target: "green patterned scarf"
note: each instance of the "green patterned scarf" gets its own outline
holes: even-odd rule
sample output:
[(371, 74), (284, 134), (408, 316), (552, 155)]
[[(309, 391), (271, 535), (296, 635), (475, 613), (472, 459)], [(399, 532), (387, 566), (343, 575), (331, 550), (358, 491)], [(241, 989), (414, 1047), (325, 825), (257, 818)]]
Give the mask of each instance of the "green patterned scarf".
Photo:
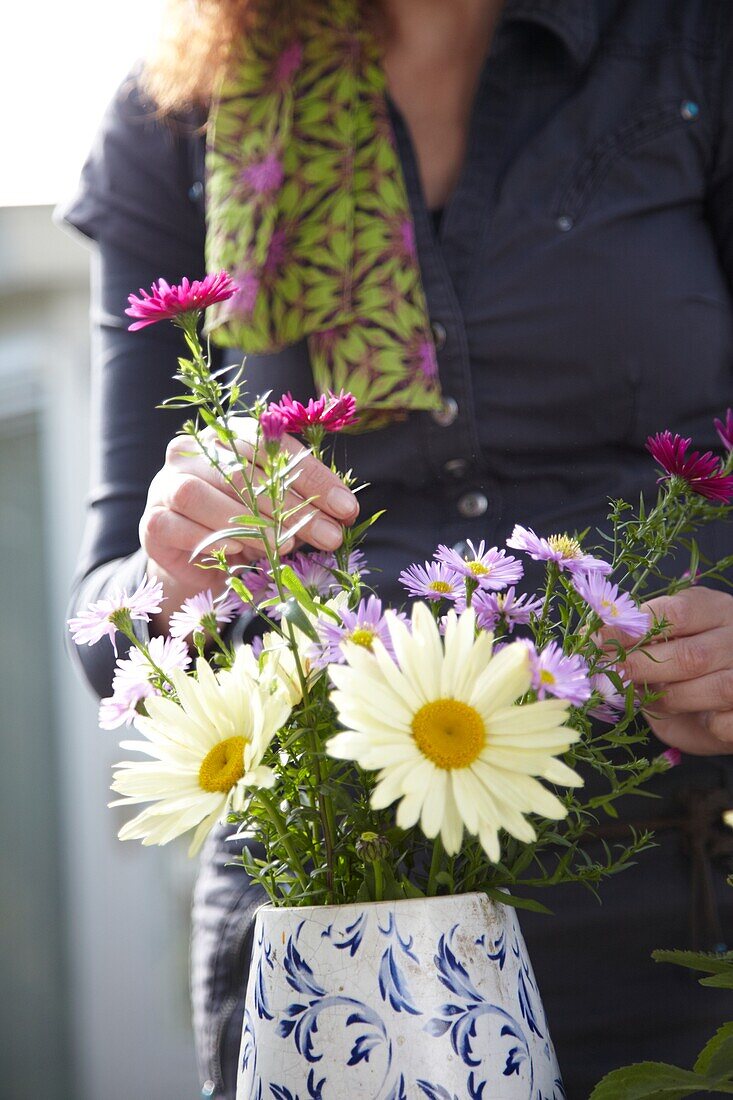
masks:
[(211, 311), (210, 328), (213, 341), (251, 353), (274, 352), (306, 337), (317, 390), (350, 390), (358, 401), (361, 428), (372, 428), (415, 411), (440, 407), (436, 357), (416, 253), (413, 223), (385, 99), (385, 81), (376, 40), (359, 18), (357, 0), (321, 0), (312, 5), (305, 2), (295, 26), (256, 29), (246, 36), (240, 57), (222, 87), (210, 117), (207, 157), (207, 269), (227, 269), (241, 288), (235, 297)]

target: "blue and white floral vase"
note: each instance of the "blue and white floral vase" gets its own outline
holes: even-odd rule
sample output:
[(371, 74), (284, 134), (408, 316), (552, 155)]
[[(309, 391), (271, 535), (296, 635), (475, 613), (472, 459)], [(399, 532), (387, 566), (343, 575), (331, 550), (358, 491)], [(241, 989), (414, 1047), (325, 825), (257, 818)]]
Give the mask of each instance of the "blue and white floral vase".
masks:
[(239, 1062), (237, 1100), (561, 1100), (565, 1095), (542, 1004), (514, 909), (476, 893), (435, 898), (315, 908), (262, 908), (258, 911)]

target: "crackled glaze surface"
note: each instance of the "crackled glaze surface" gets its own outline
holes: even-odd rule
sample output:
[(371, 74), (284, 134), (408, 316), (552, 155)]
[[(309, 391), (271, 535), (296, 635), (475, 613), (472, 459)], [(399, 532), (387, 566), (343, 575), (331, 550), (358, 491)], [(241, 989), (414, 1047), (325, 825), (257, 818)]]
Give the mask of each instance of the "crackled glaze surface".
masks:
[(290, 910), (264, 907), (258, 912), (241, 1047), (237, 1100), (434, 1100), (563, 1100), (565, 1095), (539, 994), (514, 909), (494, 904), (481, 894), (430, 899)]

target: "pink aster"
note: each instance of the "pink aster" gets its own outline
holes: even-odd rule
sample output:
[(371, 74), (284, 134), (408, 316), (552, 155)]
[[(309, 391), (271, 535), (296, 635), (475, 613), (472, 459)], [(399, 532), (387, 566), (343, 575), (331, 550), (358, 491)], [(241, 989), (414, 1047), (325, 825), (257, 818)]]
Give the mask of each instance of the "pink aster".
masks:
[(196, 632), (205, 631), (213, 632), (221, 625), (228, 623), (242, 610), (242, 602), (234, 592), (228, 591), (222, 596), (214, 599), (212, 591), (208, 589), (199, 593), (183, 602), (180, 609), (172, 614), (170, 620), (170, 633), (175, 638), (181, 639), (186, 638)]
[(136, 590), (130, 594), (123, 590), (116, 590), (109, 596), (90, 604), (86, 610), (79, 613), (67, 622), (75, 643), (79, 645), (85, 644), (94, 645), (105, 636), (109, 637), (116, 654), (116, 633), (121, 625), (130, 625), (132, 620), (149, 621), (151, 616), (160, 612), (163, 599), (163, 588), (156, 578), (145, 577)]
[(733, 408), (728, 408), (726, 414), (725, 421), (717, 418), (714, 421), (714, 425), (723, 445), (727, 451), (733, 450)]
[[(318, 666), (322, 667), (330, 663), (345, 663), (342, 644), (347, 641), (372, 651), (374, 640), (380, 640), (392, 657), (394, 654), (391, 637), (380, 599), (372, 594), (367, 600), (362, 600), (354, 611), (344, 608), (339, 610), (341, 624), (325, 618), (319, 620), (317, 628), (321, 645), (314, 647), (313, 659)], [(405, 615), (399, 616), (404, 621)]]
[(270, 410), (278, 410), (284, 418), (287, 426), (287, 431), (296, 434), (303, 434), (314, 428), (330, 432), (336, 432), (354, 423), (356, 419), (356, 402), (354, 396), (343, 391), (338, 395), (330, 393), (308, 401), (307, 405), (294, 399), (290, 393), (283, 395), (279, 402), (270, 404)]
[(618, 628), (632, 638), (639, 638), (646, 634), (651, 625), (651, 617), (649, 613), (640, 609), (630, 595), (619, 592), (619, 588), (597, 572), (573, 575), (572, 583), (578, 593), (598, 615), (604, 624)]
[(423, 598), (436, 601), (443, 599), (454, 601), (463, 593), (464, 587), (461, 576), (441, 561), (426, 561), (424, 565), (414, 564), (399, 574), (399, 581), (413, 598)]
[(669, 477), (677, 477), (684, 481), (690, 490), (707, 499), (726, 503), (733, 498), (733, 475), (723, 475), (721, 460), (709, 451), (702, 454), (698, 451), (687, 453), (692, 439), (682, 437), (667, 430), (648, 438), (646, 446), (653, 458)]
[(593, 674), (590, 680), (592, 688), (600, 697), (599, 702), (587, 712), (590, 716), (609, 723), (615, 724), (620, 715), (624, 713), (626, 705), (626, 699), (624, 693), (620, 692), (604, 670)]
[(510, 633), (514, 630), (515, 626), (528, 624), (532, 614), (540, 614), (543, 604), (542, 598), (531, 598), (526, 592), (517, 597), (515, 587), (511, 586), (506, 592), (493, 592), (478, 590), (473, 595), (471, 605), (476, 614), (477, 625), (482, 629), (492, 631), (500, 621), (503, 621)]
[(263, 439), (266, 444), (279, 445), (287, 429), (287, 423), (285, 418), (281, 411), (275, 406), (271, 406), (268, 410), (264, 411), (260, 416), (259, 421)]
[(676, 767), (682, 762), (682, 752), (677, 748), (671, 747), (664, 751), (661, 756), (668, 768)]
[(580, 705), (590, 698), (592, 691), (586, 662), (578, 655), (565, 655), (555, 641), (551, 642), (539, 653), (532, 642), (526, 641), (529, 650), (532, 673), (532, 687), (536, 690), (538, 699), (543, 699), (548, 695), (567, 700), (574, 705)]
[(242, 177), (256, 194), (266, 194), (281, 187), (284, 177), (283, 167), (280, 160), (276, 154), (270, 152), (261, 160), (248, 165), (242, 172)]
[(476, 548), (470, 539), (466, 544), (469, 549), (465, 557), (455, 550), (444, 545), (440, 545), (434, 557), (457, 573), (476, 582), (480, 588), (495, 591), (505, 588), (521, 579), (524, 571), (521, 563), (514, 557), (495, 547), (486, 550), (483, 539)]
[(101, 728), (112, 729), (132, 722), (138, 713), (137, 707), (140, 702), (151, 695), (161, 695), (159, 688), (151, 681), (158, 677), (158, 668), (167, 676), (175, 669), (186, 670), (191, 660), (186, 643), (180, 638), (157, 636), (150, 640), (148, 649), (153, 665), (140, 649), (133, 648), (126, 659), (118, 660), (112, 686), (113, 695), (100, 701), (98, 721)]
[(566, 570), (571, 573), (592, 570), (605, 574), (611, 571), (611, 564), (583, 552), (578, 540), (566, 534), (556, 534), (545, 537), (537, 536), (533, 530), (516, 524), (506, 546), (523, 551), (536, 561), (550, 561), (555, 563), (561, 571)]
[(162, 278), (152, 284), (150, 292), (140, 289), (140, 298), (131, 293), (128, 298), (129, 306), (124, 312), (136, 320), (129, 327), (130, 331), (135, 331), (162, 320), (175, 320), (184, 315), (197, 314), (215, 304), (229, 299), (236, 293), (237, 287), (226, 270), (215, 274), (207, 275), (204, 279), (191, 281), (185, 277), (180, 284), (171, 286)]

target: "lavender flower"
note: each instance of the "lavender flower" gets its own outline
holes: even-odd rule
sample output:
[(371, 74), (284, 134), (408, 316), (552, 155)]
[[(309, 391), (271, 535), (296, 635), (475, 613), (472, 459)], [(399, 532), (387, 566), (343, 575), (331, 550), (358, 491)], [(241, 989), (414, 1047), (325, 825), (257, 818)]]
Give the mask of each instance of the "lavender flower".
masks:
[(600, 702), (588, 711), (589, 716), (615, 725), (619, 717), (625, 710), (626, 702), (625, 695), (619, 691), (604, 670), (593, 674), (590, 679), (592, 688), (601, 698)]
[(543, 602), (541, 598), (530, 597), (526, 592), (516, 597), (516, 590), (513, 585), (505, 592), (486, 592), (479, 590), (473, 595), (471, 605), (476, 614), (477, 625), (482, 629), (490, 631), (502, 620), (510, 634), (517, 625), (528, 625), (532, 613), (537, 614), (542, 610)]
[(515, 557), (506, 555), (506, 551), (493, 547), (486, 551), (483, 539), (477, 549), (469, 539), (467, 543), (471, 555), (464, 558), (455, 550), (443, 545), (438, 546), (435, 558), (459, 574), (477, 582), (481, 589), (498, 590), (505, 588), (521, 579), (524, 571), (522, 565)]
[(635, 639), (647, 633), (651, 624), (651, 617), (648, 612), (642, 611), (628, 594), (619, 592), (618, 587), (596, 572), (572, 576), (572, 583), (578, 593), (600, 617), (604, 624), (616, 627)]
[(581, 705), (590, 698), (592, 691), (586, 662), (578, 655), (565, 655), (555, 641), (551, 642), (539, 653), (532, 642), (525, 641), (529, 649), (532, 674), (532, 686), (536, 691), (539, 699), (543, 699), (548, 695), (567, 700), (574, 705)]
[(222, 596), (214, 599), (212, 591), (208, 589), (184, 601), (179, 611), (172, 613), (170, 621), (170, 632), (173, 637), (182, 639), (201, 631), (215, 632), (219, 626), (230, 622), (242, 609), (242, 602), (234, 592), (228, 591)]
[[(317, 629), (321, 643), (312, 655), (315, 664), (320, 667), (330, 663), (345, 663), (342, 644), (347, 641), (371, 650), (375, 640), (380, 640), (392, 657), (394, 655), (391, 638), (381, 600), (371, 594), (366, 601), (362, 599), (354, 611), (344, 608), (339, 609), (340, 625), (325, 617), (318, 620)], [(401, 620), (406, 621), (405, 615), (398, 615)]]
[(86, 644), (94, 645), (105, 636), (109, 637), (116, 655), (116, 631), (123, 627), (131, 627), (132, 620), (149, 621), (151, 616), (160, 612), (164, 597), (162, 585), (157, 579), (144, 577), (137, 589), (130, 594), (120, 589), (114, 590), (110, 596), (90, 604), (85, 611), (80, 612), (67, 622), (74, 641), (78, 645)]
[(430, 562), (426, 561), (424, 565), (414, 564), (399, 574), (399, 581), (412, 597), (437, 601), (443, 599), (454, 601), (463, 593), (464, 588), (461, 577), (450, 567), (441, 562)]
[(162, 693), (150, 680), (157, 677), (156, 667), (167, 676), (175, 669), (187, 670), (191, 660), (186, 643), (181, 638), (156, 636), (151, 639), (147, 649), (154, 665), (140, 649), (132, 648), (127, 658), (118, 660), (112, 686), (114, 694), (100, 701), (98, 721), (102, 729), (113, 729), (132, 722), (138, 713), (137, 706), (144, 698)]
[(584, 553), (578, 540), (566, 534), (556, 534), (546, 537), (537, 536), (533, 530), (517, 524), (506, 544), (511, 548), (522, 550), (535, 560), (555, 562), (561, 571), (566, 570), (571, 573), (592, 570), (605, 574), (611, 572), (611, 564)]

